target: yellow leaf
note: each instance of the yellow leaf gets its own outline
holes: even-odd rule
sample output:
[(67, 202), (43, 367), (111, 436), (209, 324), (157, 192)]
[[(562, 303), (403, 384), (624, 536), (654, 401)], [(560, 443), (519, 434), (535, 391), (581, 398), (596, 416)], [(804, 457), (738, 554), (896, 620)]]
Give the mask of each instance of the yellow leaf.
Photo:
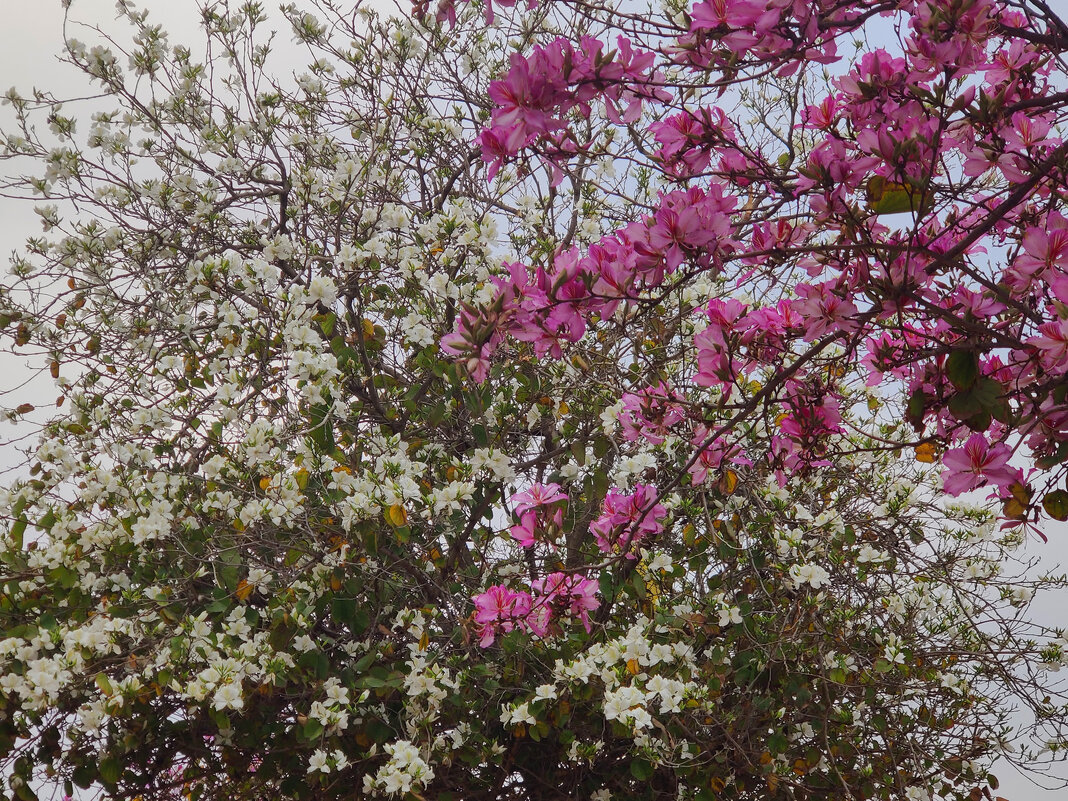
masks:
[(270, 488), (271, 484), (271, 479), (268, 477), (262, 477), (259, 481), (259, 486), (261, 490), (265, 491)]
[(776, 792), (777, 788), (779, 784), (779, 777), (775, 774), (769, 774), (767, 777), (767, 782), (769, 790), (773, 793)]
[(925, 213), (931, 202), (932, 198), (929, 191), (923, 198), (919, 191), (905, 184), (888, 180), (882, 176), (874, 176), (868, 181), (866, 196), (869, 210), (878, 215), (917, 211), (921, 214)]
[(429, 639), (428, 634), (424, 631), (420, 638), (419, 645), (419, 650), (423, 651), (427, 650), (429, 643)]
[(565, 401), (561, 401), (557, 410), (558, 414), (562, 417), (568, 414), (570, 410), (568, 405)]
[(241, 532), (245, 531), (245, 526), (243, 522), (239, 519), (234, 519), (233, 526), (236, 531)]
[(661, 593), (659, 583), (655, 581), (648, 581), (645, 583), (647, 594), (647, 598), (650, 606), (655, 609), (657, 605), (659, 597)]
[(631, 659), (627, 661), (626, 665), (628, 672), (632, 675), (637, 675), (640, 671), (639, 662), (635, 659)]
[(386, 517), (388, 522), (395, 527), (401, 527), (406, 525), (408, 517), (405, 508), (399, 504), (394, 504), (389, 507), (386, 513)]
[(306, 469), (302, 468), (295, 473), (295, 479), (298, 487), (301, 491), (305, 489), (309, 478), (309, 473)]
[(936, 449), (934, 444), (930, 442), (926, 442), (914, 447), (916, 461), (930, 464), (936, 462)]
[(1006, 500), (1003, 509), (1004, 514), (1007, 519), (1021, 520), (1025, 519), (1027, 514), (1027, 506), (1015, 498), (1010, 498)]
[(374, 339), (374, 325), (371, 320), (364, 318), (362, 321), (362, 330), (365, 339)]
[(254, 590), (254, 585), (249, 584), (245, 579), (241, 579), (238, 583), (235, 593), (238, 599), (242, 601), (247, 600)]
[(726, 786), (725, 780), (720, 777), (712, 777), (709, 782), (710, 789), (717, 794), (722, 792)]
[(736, 472), (728, 468), (719, 481), (718, 488), (722, 494), (727, 495), (733, 494), (738, 485), (738, 476)]

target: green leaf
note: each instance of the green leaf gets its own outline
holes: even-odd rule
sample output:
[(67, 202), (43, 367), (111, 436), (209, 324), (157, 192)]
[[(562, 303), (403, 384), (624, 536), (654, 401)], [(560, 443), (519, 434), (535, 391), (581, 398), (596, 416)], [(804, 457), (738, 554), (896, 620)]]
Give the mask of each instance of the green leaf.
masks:
[(645, 781), (652, 777), (655, 771), (654, 766), (649, 762), (643, 759), (635, 759), (630, 762), (630, 772), (633, 777), (639, 781)]
[(945, 362), (945, 374), (955, 388), (962, 391), (971, 388), (979, 377), (979, 368), (978, 355), (973, 351), (959, 350), (951, 353)]
[(64, 565), (60, 565), (49, 572), (49, 578), (52, 583), (60, 588), (69, 590), (79, 584), (79, 580), (78, 574), (72, 569)]
[(315, 315), (314, 319), (319, 325), (324, 334), (328, 337), (332, 336), (336, 321), (336, 315), (332, 313)]
[(325, 403), (313, 405), (310, 410), (311, 424), (310, 435), (313, 442), (319, 449), (321, 453), (328, 454), (333, 453), (336, 446), (333, 434), (333, 427), (329, 418), (331, 405)]
[(1068, 521), (1068, 491), (1062, 489), (1058, 489), (1048, 493), (1043, 497), (1042, 504), (1046, 512), (1051, 517), (1059, 521)]
[(117, 783), (122, 774), (122, 769), (118, 760), (113, 757), (109, 757), (100, 761), (99, 766), (99, 775), (100, 779), (104, 784), (113, 785)]
[(302, 725), (301, 734), (301, 738), (307, 742), (312, 742), (318, 740), (324, 729), (320, 721), (314, 719), (310, 719)]
[(636, 597), (640, 600), (645, 600), (647, 594), (647, 590), (644, 577), (636, 571), (631, 576), (630, 584), (634, 588)]
[(1049, 469), (1068, 460), (1068, 442), (1063, 442), (1053, 454), (1040, 458), (1036, 461), (1036, 465), (1042, 469)]
[(973, 393), (967, 392), (963, 392), (954, 395), (950, 400), (948, 404), (948, 408), (951, 414), (958, 420), (964, 420), (978, 414), (982, 411), (982, 407), (978, 399)]
[(73, 782), (79, 787), (83, 789), (88, 789), (98, 777), (98, 772), (96, 767), (91, 764), (83, 764), (76, 766), (72, 774)]
[(785, 753), (789, 746), (789, 740), (782, 732), (776, 732), (770, 736), (767, 742), (767, 749), (774, 755)]
[(972, 389), (972, 393), (978, 400), (985, 410), (992, 412), (1002, 398), (1004, 391), (1004, 387), (998, 382), (988, 377), (984, 377), (976, 381)]
[(25, 518), (19, 518), (12, 527), (10, 533), (11, 538), (17, 550), (22, 550), (24, 546), (24, 534), (29, 522)]
[(236, 589), (240, 580), (240, 571), (237, 565), (224, 562), (221, 562), (216, 564), (216, 576), (219, 582), (220, 586), (229, 592), (234, 592)]
[(96, 685), (105, 696), (110, 696), (115, 692), (108, 676), (101, 672), (96, 675), (95, 680)]
[(963, 390), (950, 399), (948, 409), (957, 419), (966, 423), (970, 429), (977, 431), (986, 431), (994, 417), (1004, 422), (1011, 419), (1011, 410), (1003, 396), (1005, 391), (1002, 385), (991, 378), (979, 378), (968, 390)]
[(921, 389), (917, 389), (911, 395), (906, 408), (905, 420), (913, 426), (915, 430), (922, 431), (924, 426), (923, 424), (924, 412), (929, 399), (925, 392)]
[(334, 620), (352, 627), (355, 621), (357, 608), (355, 599), (336, 597), (331, 602), (331, 616)]
[(900, 213), (917, 211), (921, 214), (925, 213), (931, 204), (932, 198), (929, 191), (924, 194), (919, 190), (902, 183), (891, 181), (882, 176), (873, 176), (868, 182), (866, 190), (867, 201), (869, 210), (875, 215)]

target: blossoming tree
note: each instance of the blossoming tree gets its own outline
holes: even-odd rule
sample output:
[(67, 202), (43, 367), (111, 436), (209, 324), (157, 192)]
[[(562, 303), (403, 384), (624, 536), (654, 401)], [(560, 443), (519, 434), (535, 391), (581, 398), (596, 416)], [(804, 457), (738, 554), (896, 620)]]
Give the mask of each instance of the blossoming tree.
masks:
[[(277, 77), (259, 3), (205, 8), (206, 47), (174, 45), (146, 14), (120, 2), (131, 38), (67, 44), (68, 56), (101, 90), (92, 110), (9, 92), (19, 126), (2, 137), (7, 193), (34, 198), (44, 229), (15, 260), (0, 301), (5, 346), (41, 358), (60, 394), (51, 412), (15, 403), (7, 416), (41, 425), (23, 477), (1, 494), (0, 741), (10, 793), (27, 800), (50, 788), (116, 798), (713, 799), (993, 798), (992, 760), (1003, 753), (1032, 768), (1064, 753), (1064, 699), (1051, 675), (1068, 661), (1066, 637), (1027, 622), (1033, 592), (1065, 583), (1027, 574), (1017, 551), (1040, 512), (1060, 518), (1065, 449), (1063, 318), (1057, 80), (1064, 34), (1047, 8), (974, 4), (715, 2), (632, 15), (566, 3), (504, 12), (443, 3), (392, 22), (325, 0), (282, 12), (310, 62), (291, 79)], [(836, 55), (890, 11), (903, 51)], [(989, 485), (1003, 497), (994, 512), (945, 499)]]

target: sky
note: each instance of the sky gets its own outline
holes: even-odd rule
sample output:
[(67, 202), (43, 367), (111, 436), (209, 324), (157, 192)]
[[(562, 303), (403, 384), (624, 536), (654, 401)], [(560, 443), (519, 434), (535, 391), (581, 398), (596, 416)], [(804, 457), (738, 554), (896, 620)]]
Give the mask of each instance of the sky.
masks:
[[(115, 20), (115, 0), (73, 0), (65, 32), (62, 0), (0, 0), (0, 94), (13, 85), (25, 96), (33, 86), (54, 90), (57, 95), (72, 95), (86, 90), (88, 85), (73, 68), (59, 62), (64, 37), (73, 37), (91, 44), (99, 37), (88, 25), (113, 31), (122, 30)], [(56, 391), (42, 365), (0, 352), (0, 405), (13, 405), (12, 398), (45, 406), (54, 403)], [(141, 0), (137, 6), (150, 12), (150, 16), (171, 34), (171, 42), (199, 42), (198, 0)], [(41, 232), (32, 202), (16, 201), (0, 197), (0, 274), (6, 275), (7, 256), (28, 236)], [(1042, 572), (1055, 572), (1055, 565), (1068, 565), (1068, 525), (1062, 524), (1048, 528), (1049, 542), (1029, 541), (1025, 555), (1038, 558)], [(1068, 794), (1066, 789), (1044, 791), (1005, 766), (996, 771), (1002, 784), (998, 794), (1012, 801), (1064, 801)], [(1068, 627), (1068, 598), (1065, 593), (1036, 598), (1032, 617), (1042, 624)], [(11, 477), (10, 468), (22, 461), (12, 441), (25, 432), (0, 422), (0, 484)], [(0, 106), (0, 127), (7, 128), (11, 120), (10, 108)], [(389, 0), (374, 0), (375, 7), (386, 7)], [(264, 6), (275, 10), (277, 3), (268, 1)], [(1061, 766), (1060, 775), (1068, 777), (1068, 768)], [(288, 34), (283, 32), (278, 39), (288, 41)], [(8, 166), (0, 161), (0, 175)]]

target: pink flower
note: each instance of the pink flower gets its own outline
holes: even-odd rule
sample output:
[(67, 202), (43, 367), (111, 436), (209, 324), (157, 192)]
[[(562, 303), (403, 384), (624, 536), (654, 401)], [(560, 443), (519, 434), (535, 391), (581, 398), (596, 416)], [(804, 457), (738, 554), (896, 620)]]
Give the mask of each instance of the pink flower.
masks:
[(963, 447), (947, 450), (943, 457), (943, 485), (946, 492), (956, 496), (991, 482), (1004, 489), (1020, 479), (1020, 471), (1007, 466), (1012, 453), (1004, 443), (996, 443), (991, 447), (983, 435), (977, 432), (972, 434)]
[(534, 603), (535, 609), (541, 607), (574, 617), (579, 618), (587, 632), (591, 631), (588, 613), (598, 608), (601, 603), (594, 597), (598, 589), (598, 582), (575, 574), (570, 575), (560, 572), (554, 572), (543, 579), (532, 582), (532, 588), (539, 594)]
[(647, 388), (638, 393), (623, 393), (623, 408), (619, 416), (624, 438), (630, 441), (643, 437), (653, 444), (661, 444), (672, 427), (683, 419), (685, 415), (683, 407), (674, 401), (674, 394), (662, 380), (655, 386)]
[(512, 590), (502, 585), (493, 585), (482, 593), (472, 597), (476, 610), (474, 617), (475, 622), (480, 624), (480, 646), (484, 648), (492, 644), (498, 631), (508, 633), (518, 626), (522, 627), (532, 608), (532, 599), (529, 593)]
[(599, 550), (609, 553), (619, 550), (632, 559), (637, 558), (631, 550), (635, 544), (663, 530), (661, 519), (667, 515), (666, 507), (657, 502), (657, 493), (654, 487), (636, 483), (633, 494), (627, 495), (612, 489), (605, 497), (601, 516), (590, 525), (590, 531), (594, 533)]
[(1043, 226), (1032, 226), (1025, 231), (1021, 242), (1023, 251), (1005, 272), (1006, 283), (1016, 291), (1026, 291), (1037, 277), (1063, 275), (1063, 269), (1068, 262), (1068, 220), (1055, 212), (1049, 214)]
[(1029, 338), (1028, 343), (1039, 349), (1041, 362), (1044, 369), (1051, 372), (1064, 372), (1063, 368), (1068, 364), (1068, 319), (1046, 323), (1039, 326), (1040, 336)]
[(537, 540), (539, 532), (545, 533), (554, 529), (558, 530), (563, 525), (563, 505), (568, 500), (568, 496), (562, 492), (560, 486), (554, 483), (544, 485), (535, 483), (529, 490), (514, 495), (512, 499), (515, 504), (515, 512), (520, 518), (520, 522), (510, 528), (510, 534), (524, 547), (532, 547)]
[[(719, 469), (725, 461), (735, 465), (742, 465), (751, 466), (753, 463), (737, 443), (725, 443), (723, 436), (719, 436), (706, 447), (703, 447), (698, 456), (697, 460), (689, 469), (692, 484), (696, 486), (702, 484), (706, 480), (709, 471)], [(706, 426), (702, 425), (696, 428), (691, 443), (700, 449), (709, 438), (712, 433)]]
[(512, 496), (512, 500), (515, 505), (515, 511), (519, 514), (544, 506), (548, 506), (559, 503), (565, 503), (568, 499), (568, 495), (562, 491), (559, 484), (551, 483), (546, 485), (535, 483), (530, 489)]

